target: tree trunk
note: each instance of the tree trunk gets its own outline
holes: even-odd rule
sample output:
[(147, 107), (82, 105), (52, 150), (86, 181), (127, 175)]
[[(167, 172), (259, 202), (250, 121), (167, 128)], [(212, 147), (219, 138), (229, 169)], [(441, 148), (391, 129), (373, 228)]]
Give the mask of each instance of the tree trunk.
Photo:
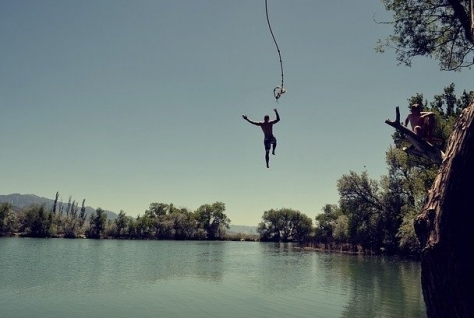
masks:
[(421, 283), (428, 317), (474, 317), (474, 219), (474, 124), (474, 103), (465, 109), (456, 123), (453, 132), (450, 137), (447, 149), (437, 177), (428, 195), (422, 211), (415, 219), (415, 230), (422, 247), (421, 272)]

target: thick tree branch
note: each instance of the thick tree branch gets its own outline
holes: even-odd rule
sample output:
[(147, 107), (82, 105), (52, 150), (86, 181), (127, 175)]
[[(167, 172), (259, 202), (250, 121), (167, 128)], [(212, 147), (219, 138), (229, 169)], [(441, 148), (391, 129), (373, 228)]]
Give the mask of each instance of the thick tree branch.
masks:
[(412, 131), (400, 123), (400, 115), (399, 108), (397, 105), (396, 110), (396, 120), (394, 121), (386, 120), (385, 123), (393, 127), (398, 131), (405, 136), (406, 139), (412, 143), (413, 147), (406, 148), (405, 151), (410, 154), (427, 158), (433, 161), (438, 164), (441, 164), (444, 158), (444, 153), (440, 150), (417, 135)]
[(471, 29), (471, 23), (470, 18), (464, 7), (459, 0), (447, 0), (448, 4), (449, 3), (453, 10), (455, 15), (458, 19), (463, 28), (466, 39), (470, 41), (472, 43), (474, 43), (473, 35)]

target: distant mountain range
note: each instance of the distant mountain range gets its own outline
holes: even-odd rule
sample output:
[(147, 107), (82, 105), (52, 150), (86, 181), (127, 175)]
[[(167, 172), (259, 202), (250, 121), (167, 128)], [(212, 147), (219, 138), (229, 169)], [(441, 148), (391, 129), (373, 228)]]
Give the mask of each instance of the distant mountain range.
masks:
[[(8, 202), (14, 206), (14, 210), (16, 210), (36, 204), (40, 205), (45, 204), (47, 209), (52, 209), (55, 200), (41, 197), (31, 194), (22, 194), (14, 193), (16, 194), (4, 195), (0, 195), (0, 203)], [(230, 225), (229, 233), (239, 233), (253, 235), (257, 234), (256, 227), (252, 226), (234, 225)], [(105, 210), (108, 219), (116, 219), (118, 215), (117, 213), (110, 211)], [(96, 209), (86, 205), (86, 213), (88, 217), (91, 214), (95, 213)], [(68, 203), (58, 201), (58, 207), (62, 204), (64, 208), (63, 211), (65, 212)], [(82, 200), (75, 200), (79, 202), (79, 211), (81, 207)]]
[(252, 235), (257, 235), (257, 227), (252, 226), (234, 225), (231, 224), (229, 229), (225, 232), (230, 233), (238, 233)]
[[(0, 203), (4, 203), (6, 202), (10, 203), (15, 207), (20, 209), (26, 207), (36, 204), (40, 205), (45, 204), (47, 209), (52, 209), (55, 200), (37, 196), (32, 194), (16, 194), (4, 195), (0, 195)], [(111, 211), (103, 210), (106, 214), (108, 219), (116, 219), (118, 215), (117, 213)], [(94, 213), (97, 210), (89, 206), (85, 206), (87, 216)], [(62, 203), (63, 209), (64, 214), (67, 207), (68, 203), (58, 201), (57, 207), (59, 208)], [(81, 207), (82, 201), (76, 200), (76, 202), (79, 202), (79, 211)]]

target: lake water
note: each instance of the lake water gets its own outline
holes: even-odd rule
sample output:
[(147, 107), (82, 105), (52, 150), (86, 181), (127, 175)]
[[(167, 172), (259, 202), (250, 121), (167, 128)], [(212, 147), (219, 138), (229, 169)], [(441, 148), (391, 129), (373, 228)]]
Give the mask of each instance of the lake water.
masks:
[(158, 241), (4, 238), (0, 238), (0, 317), (426, 317), (420, 282), (420, 263), (385, 257), (343, 255), (300, 250), (296, 245), (252, 242)]

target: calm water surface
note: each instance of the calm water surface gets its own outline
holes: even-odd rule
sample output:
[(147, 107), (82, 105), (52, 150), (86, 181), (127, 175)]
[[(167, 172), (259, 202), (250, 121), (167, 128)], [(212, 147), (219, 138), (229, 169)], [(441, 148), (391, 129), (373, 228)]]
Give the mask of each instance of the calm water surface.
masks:
[(0, 317), (426, 317), (420, 282), (420, 263), (384, 257), (356, 256), (303, 251), (293, 245), (251, 242), (147, 241), (125, 241), (115, 240), (0, 238)]

